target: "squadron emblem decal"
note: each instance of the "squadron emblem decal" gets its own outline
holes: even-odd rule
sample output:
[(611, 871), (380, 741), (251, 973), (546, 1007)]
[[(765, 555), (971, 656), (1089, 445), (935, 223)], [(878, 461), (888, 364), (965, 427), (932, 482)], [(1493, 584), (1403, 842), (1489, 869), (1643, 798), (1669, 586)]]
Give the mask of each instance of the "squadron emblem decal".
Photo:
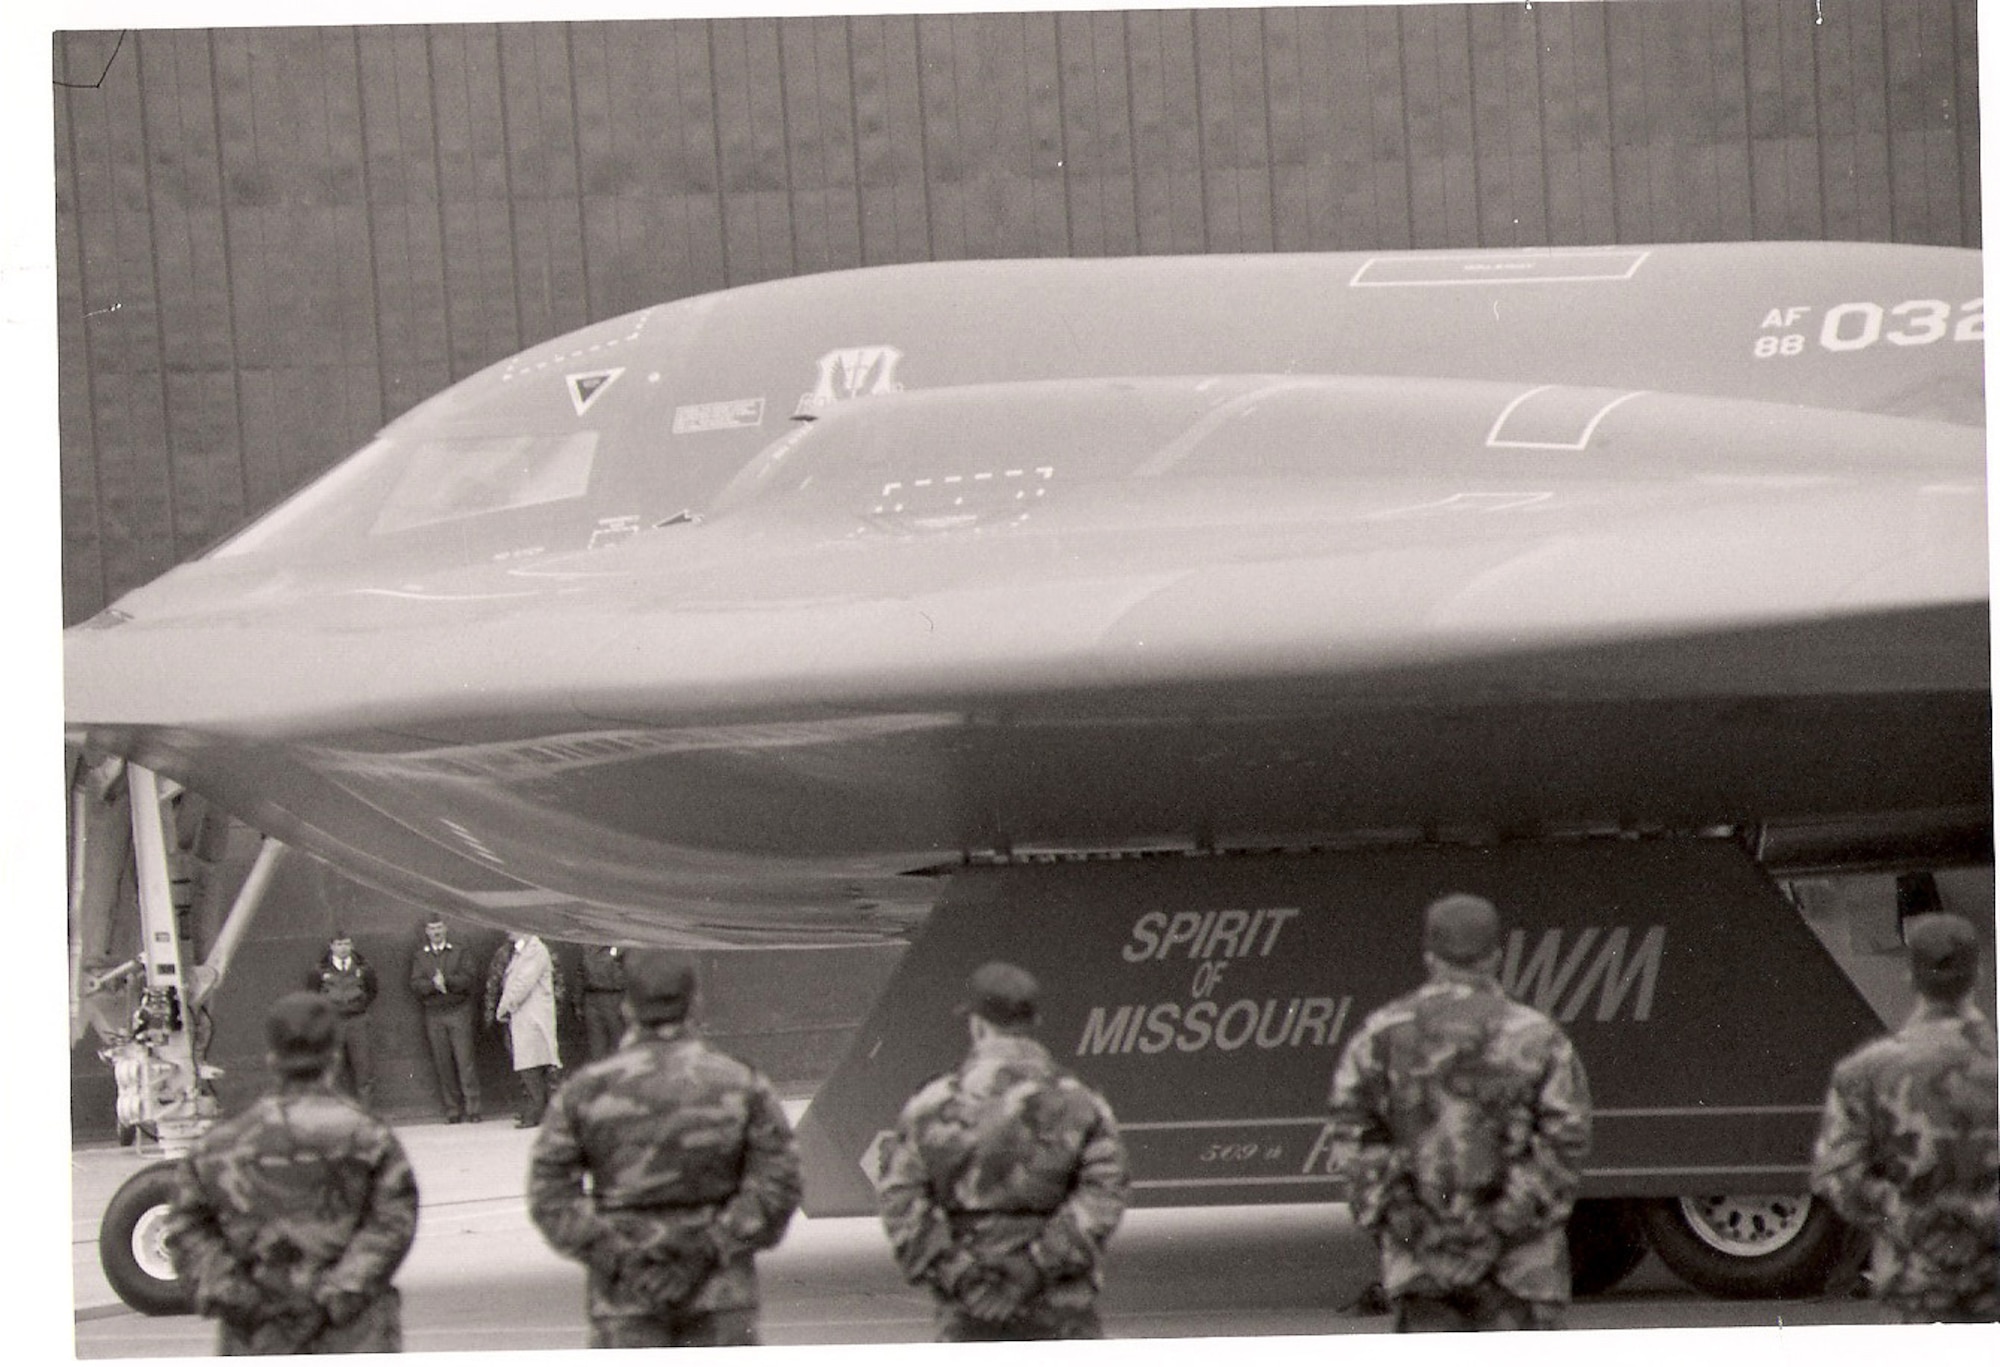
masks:
[(581, 417), (624, 372), (623, 367), (606, 370), (569, 374), (565, 376), (568, 391), (577, 415)]
[(809, 417), (838, 402), (859, 397), (899, 392), (903, 386), (895, 378), (896, 367), (904, 355), (898, 348), (885, 344), (836, 349), (819, 358), (817, 382), (814, 390), (801, 396), (794, 412), (794, 417)]

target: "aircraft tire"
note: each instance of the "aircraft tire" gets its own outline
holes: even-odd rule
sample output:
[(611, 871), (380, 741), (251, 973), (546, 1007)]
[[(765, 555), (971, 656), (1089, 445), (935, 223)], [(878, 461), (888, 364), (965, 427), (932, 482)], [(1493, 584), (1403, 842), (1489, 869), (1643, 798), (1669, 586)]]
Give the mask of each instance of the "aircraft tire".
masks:
[(167, 1257), (161, 1233), (173, 1189), (174, 1162), (162, 1160), (139, 1170), (118, 1189), (106, 1207), (99, 1229), (99, 1263), (112, 1288), (127, 1305), (148, 1315), (178, 1315), (192, 1312), (191, 1290), (176, 1276)]
[(1812, 1295), (1823, 1289), (1848, 1245), (1846, 1226), (1823, 1203), (1803, 1194), (1764, 1196), (1712, 1196), (1662, 1198), (1641, 1202), (1641, 1216), (1649, 1243), (1669, 1269), (1700, 1292), (1725, 1299), (1760, 1299)]
[(1573, 1296), (1596, 1296), (1612, 1289), (1641, 1264), (1648, 1250), (1647, 1236), (1636, 1202), (1616, 1199), (1586, 1199), (1577, 1201), (1566, 1227)]

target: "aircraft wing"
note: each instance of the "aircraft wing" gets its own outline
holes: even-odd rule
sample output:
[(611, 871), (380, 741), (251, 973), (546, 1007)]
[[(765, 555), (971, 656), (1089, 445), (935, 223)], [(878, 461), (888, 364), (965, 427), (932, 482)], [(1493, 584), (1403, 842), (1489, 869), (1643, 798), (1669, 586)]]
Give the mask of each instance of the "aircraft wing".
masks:
[[(904, 933), (926, 913), (936, 871), (990, 856), (1148, 849), (1306, 848), (1729, 827), (1835, 865), (1986, 838), (1991, 810), (1986, 533), (1977, 254), (1787, 245), (1807, 264), (1762, 248), (1185, 262), (1186, 289), (1162, 263), (988, 263), (785, 282), (601, 325), (615, 366), (553, 343), (442, 395), (260, 524), (68, 634), (66, 692), (72, 738), (169, 773), (247, 821), (388, 890), (497, 924), (682, 943), (813, 942)], [(761, 331), (802, 386), (794, 396), (737, 354)], [(1751, 297), (1727, 350), (1712, 338), (1718, 279)]]

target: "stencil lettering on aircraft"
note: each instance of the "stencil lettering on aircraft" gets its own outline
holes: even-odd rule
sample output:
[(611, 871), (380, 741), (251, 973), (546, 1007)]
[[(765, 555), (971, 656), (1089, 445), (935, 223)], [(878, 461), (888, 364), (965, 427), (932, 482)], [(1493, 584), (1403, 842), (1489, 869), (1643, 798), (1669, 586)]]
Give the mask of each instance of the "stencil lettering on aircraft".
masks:
[(1337, 1043), (1352, 1008), (1352, 998), (1312, 995), (1227, 997), (1227, 969), (1237, 960), (1271, 958), (1289, 924), (1301, 913), (1298, 907), (1145, 913), (1136, 919), (1120, 955), (1128, 964), (1181, 960), (1195, 963), (1188, 989), (1192, 1001), (1091, 1006), (1074, 1053), (1080, 1057), (1108, 1054), (1158, 1054), (1173, 1049), (1183, 1053), (1329, 1046)]
[(1594, 1020), (1608, 1023), (1629, 1007), (1630, 1021), (1649, 1021), (1666, 943), (1666, 926), (1655, 925), (1645, 928), (1633, 945), (1633, 928), (1587, 926), (1566, 931), (1554, 928), (1543, 931), (1530, 950), (1526, 931), (1517, 928), (1508, 934), (1499, 977), (1509, 995), (1567, 1024), (1578, 1020), (1595, 991)]
[(1764, 316), (1751, 353), (1755, 359), (1797, 357), (1816, 344), (1819, 350), (1837, 353), (1858, 351), (1881, 345), (1916, 347), (1943, 341), (1977, 343), (1983, 341), (1983, 296), (1955, 305), (1936, 298), (1907, 300), (1887, 306), (1871, 301), (1845, 301), (1820, 311), (1815, 328), (1813, 306), (1797, 305), (1771, 307)]
[(760, 426), (763, 422), (765, 402), (761, 397), (680, 406), (675, 409), (671, 431), (677, 436)]

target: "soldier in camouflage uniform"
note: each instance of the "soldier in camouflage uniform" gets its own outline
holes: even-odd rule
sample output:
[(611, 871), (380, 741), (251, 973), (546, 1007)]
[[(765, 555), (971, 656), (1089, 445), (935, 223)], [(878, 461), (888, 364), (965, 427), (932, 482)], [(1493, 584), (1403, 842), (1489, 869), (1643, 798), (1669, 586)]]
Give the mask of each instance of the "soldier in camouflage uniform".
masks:
[(165, 1232), (165, 1243), (178, 1274), (192, 1289), (196, 1313), (220, 1320), (219, 1355), (401, 1351), (400, 1301), (391, 1280), (413, 1242), (418, 1213), (417, 1187), (404, 1153), (389, 1127), (334, 1090), (327, 1079), (339, 1041), (333, 1006), (315, 993), (294, 993), (278, 1000), (267, 1019), (270, 1064), (281, 1080), (278, 1091), (200, 1137), (180, 1163)]
[(1104, 1248), (1128, 1200), (1125, 1154), (1111, 1110), (1101, 1097), (1057, 1067), (1046, 1049), (1026, 1034), (1037, 1018), (1038, 986), (1030, 974), (1012, 964), (990, 963), (973, 974), (961, 1012), (968, 1016), (972, 1047), (960, 1067), (925, 1086), (903, 1109), (879, 1194), (884, 1224), (906, 1281), (931, 1288), (937, 1304), (940, 1342), (1103, 1337), (1096, 1307)]
[(1354, 1218), (1379, 1241), (1384, 1293), (1396, 1310), (1398, 1331), (1556, 1327), (1571, 1293), (1565, 1229), (1590, 1138), (1590, 1106), (1584, 1069), (1562, 1029), (1540, 1012), (1508, 999), (1495, 976), (1500, 956), (1500, 921), (1492, 902), (1467, 894), (1453, 894), (1431, 903), (1425, 917), (1426, 985), (1374, 1012), (1343, 1051), (1332, 1081), (1330, 1133), (1337, 1162), (1348, 1178)]
[(777, 1245), (801, 1197), (799, 1162), (790, 1129), (774, 1091), (757, 1072), (704, 1044), (688, 1026), (696, 982), (689, 966), (662, 951), (640, 950), (627, 955), (624, 1009), (630, 1025), (617, 1052), (578, 1071), (551, 1102), (529, 1160), (530, 1216), (556, 1251), (588, 1264), (587, 1296), (592, 1348), (744, 1345), (757, 1343), (758, 1295), (753, 1253)]
[(1921, 997), (1912, 1015), (1897, 1033), (1864, 1046), (1836, 1065), (1815, 1150), (1812, 1186), (1844, 1219), (1874, 1236), (1870, 1277), (1874, 1293), (1906, 1322), (1989, 1322), (2000, 1318), (2000, 1120), (1996, 1120), (1996, 1047), (1994, 1026), (1969, 1002), (1978, 967), (1977, 937), (1969, 923), (1956, 916), (1934, 912), (1906, 922), (1911, 981)]

